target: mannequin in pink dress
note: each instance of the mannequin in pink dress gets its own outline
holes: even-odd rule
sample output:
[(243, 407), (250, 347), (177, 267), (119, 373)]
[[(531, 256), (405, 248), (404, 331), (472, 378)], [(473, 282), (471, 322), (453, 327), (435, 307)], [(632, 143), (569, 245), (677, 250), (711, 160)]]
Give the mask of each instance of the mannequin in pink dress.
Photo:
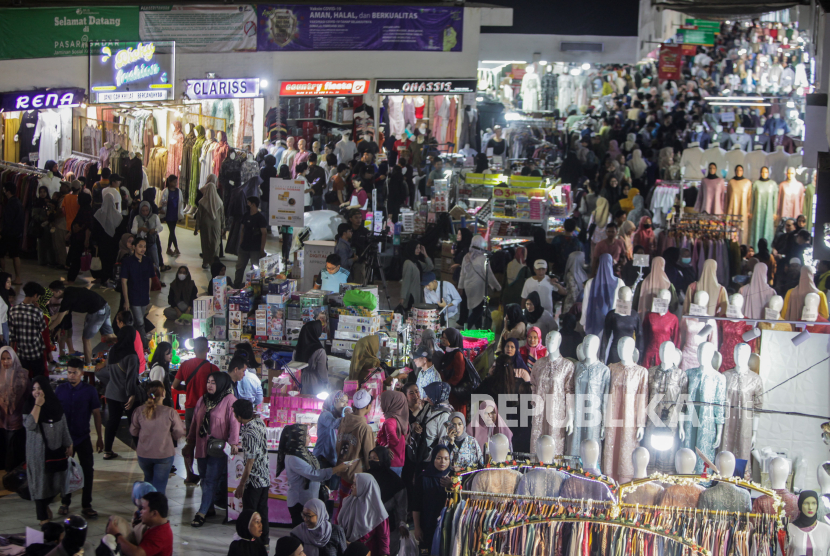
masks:
[(433, 97), (434, 110), (432, 127), (433, 131), (433, 135), (436, 139), (439, 145), (444, 142), (444, 134), (442, 128), (446, 126), (441, 115), (441, 106), (445, 100), (442, 95), (437, 95)]
[(795, 178), (796, 168), (792, 167), (788, 167), (786, 173), (787, 179), (779, 184), (779, 208), (778, 213), (781, 218), (795, 218), (801, 214), (804, 201), (805, 190), (804, 185)]
[[(713, 345), (717, 345), (718, 339), (718, 327), (715, 320), (711, 319), (687, 318), (682, 318), (681, 331), (682, 358), (680, 368), (685, 371), (691, 369), (701, 366), (697, 354), (699, 345), (705, 341), (711, 342)], [(709, 298), (708, 294), (704, 291), (695, 292), (694, 300), (694, 304), (705, 308), (708, 304)], [(698, 338), (698, 333), (707, 325), (711, 327), (711, 332), (704, 338)]]
[(297, 165), (303, 162), (306, 162), (311, 153), (306, 150), (306, 143), (305, 139), (299, 139), (298, 144), (299, 152), (294, 156), (290, 170), (293, 178), (296, 178), (297, 174), (296, 169)]
[[(734, 347), (741, 343), (748, 343), (754, 353), (756, 349), (757, 338), (749, 342), (744, 342), (742, 335), (754, 327), (743, 320), (723, 320), (718, 322), (718, 326), (721, 337), (721, 342), (719, 351), (722, 355), (723, 359), (720, 369), (721, 372), (735, 368), (734, 353)], [(739, 315), (737, 318), (743, 318), (742, 308), (745, 300), (741, 294), (733, 294), (729, 300), (729, 306)]]
[[(644, 367), (649, 368), (661, 364), (660, 353), (660, 347), (665, 341), (670, 341), (674, 344), (678, 344), (680, 339), (680, 327), (677, 317), (669, 311), (662, 315), (658, 313), (649, 311), (646, 315), (643, 325), (643, 331), (645, 347), (645, 351), (642, 363)], [(659, 292), (658, 297), (668, 300), (671, 298), (671, 291), (663, 289)]]
[(723, 178), (717, 174), (717, 165), (711, 162), (708, 166), (708, 174), (702, 179), (695, 207), (697, 211), (715, 215), (724, 214), (726, 205), (726, 185)]

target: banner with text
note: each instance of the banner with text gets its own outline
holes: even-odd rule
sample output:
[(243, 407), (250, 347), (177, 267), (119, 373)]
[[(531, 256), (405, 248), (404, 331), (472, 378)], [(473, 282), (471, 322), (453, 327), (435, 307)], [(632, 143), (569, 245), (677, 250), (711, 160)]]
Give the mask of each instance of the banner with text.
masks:
[(88, 56), (88, 43), (97, 40), (106, 40), (116, 44), (120, 41), (134, 41), (139, 39), (139, 7), (72, 7), (68, 8), (16, 8), (0, 10), (0, 59), (42, 58), (72, 56)]
[(195, 6), (145, 6), (140, 9), (140, 35), (142, 41), (175, 41), (177, 49), (181, 52), (232, 52), (255, 51), (257, 46), (256, 9), (250, 5), (216, 6)]
[(680, 78), (682, 65), (682, 46), (671, 46), (663, 44), (660, 47), (658, 63), (658, 81), (676, 80)]
[(258, 30), (257, 51), (294, 51), (381, 50), (404, 51), (435, 51), (458, 52), (462, 50), (463, 21), (463, 7), (446, 7), (368, 6), (258, 5)]

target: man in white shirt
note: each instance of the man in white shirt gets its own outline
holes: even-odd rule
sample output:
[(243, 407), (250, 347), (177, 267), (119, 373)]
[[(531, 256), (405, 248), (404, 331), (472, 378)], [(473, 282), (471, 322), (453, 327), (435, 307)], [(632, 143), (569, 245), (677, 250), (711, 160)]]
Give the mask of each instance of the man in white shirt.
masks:
[(446, 315), (447, 319), (457, 316), (462, 299), (460, 294), (453, 284), (447, 281), (438, 281), (433, 272), (426, 272), (421, 280), (424, 287), (424, 300), (426, 304), (436, 304), (443, 308), (447, 306)]
[(556, 290), (550, 278), (545, 275), (548, 267), (546, 261), (542, 259), (537, 259), (534, 264), (534, 276), (526, 280), (521, 293), (521, 307), (525, 307), (525, 302), (530, 293), (534, 291), (538, 292), (543, 307), (554, 314), (552, 293)]

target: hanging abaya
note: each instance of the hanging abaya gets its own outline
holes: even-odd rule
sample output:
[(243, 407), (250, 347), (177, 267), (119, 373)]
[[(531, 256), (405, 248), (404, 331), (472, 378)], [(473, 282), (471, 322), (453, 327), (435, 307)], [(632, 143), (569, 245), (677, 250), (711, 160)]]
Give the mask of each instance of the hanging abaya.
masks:
[(224, 220), (224, 207), (216, 188), (216, 176), (212, 173), (201, 188), (202, 197), (198, 203), (198, 225), (201, 236), (203, 266), (212, 264), (219, 255), (222, 231), (222, 224)]
[(753, 217), (751, 224), (751, 245), (756, 246), (759, 240), (763, 238), (770, 242), (774, 239), (774, 216), (778, 207), (779, 186), (776, 182), (770, 179), (766, 180), (760, 180), (755, 181), (752, 187), (752, 210), (750, 211)]
[[(738, 177), (737, 175), (729, 180), (727, 187), (727, 204), (726, 213), (734, 215), (742, 215), (740, 243), (745, 244), (750, 241), (750, 232), (751, 228), (749, 215), (751, 214), (752, 195), (753, 191), (752, 182), (744, 176)], [(743, 168), (739, 164), (735, 169), (739, 167)]]
[(92, 272), (93, 276), (100, 281), (104, 282), (112, 278), (114, 266), (118, 249), (119, 237), (117, 231), (122, 222), (123, 217), (117, 206), (115, 197), (111, 195), (103, 195), (102, 206), (94, 213), (92, 240), (96, 243), (97, 255), (101, 260), (101, 270)]
[(227, 239), (225, 246), (225, 252), (230, 254), (237, 255), (239, 251), (239, 246), (241, 238), (241, 222), (243, 218), (249, 211), (247, 204), (247, 198), (252, 196), (260, 198), (260, 185), (263, 180), (258, 176), (253, 176), (244, 186), (233, 189), (230, 195), (228, 204), (225, 210), (229, 223), (229, 229)]

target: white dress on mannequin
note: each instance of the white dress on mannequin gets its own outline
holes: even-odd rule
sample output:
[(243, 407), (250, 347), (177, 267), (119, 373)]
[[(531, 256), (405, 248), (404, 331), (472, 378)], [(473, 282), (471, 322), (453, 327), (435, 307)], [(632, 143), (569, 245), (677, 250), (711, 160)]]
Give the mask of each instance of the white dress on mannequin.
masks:
[(390, 127), (390, 134), (400, 139), (403, 136), (405, 128), (405, 123), (402, 104), (403, 102), (403, 96), (388, 96), (388, 104)]
[(528, 71), (524, 76), (522, 80), (521, 90), (522, 100), (522, 109), (525, 111), (535, 111), (539, 109), (539, 96), (541, 88), (540, 79), (537, 73)]

